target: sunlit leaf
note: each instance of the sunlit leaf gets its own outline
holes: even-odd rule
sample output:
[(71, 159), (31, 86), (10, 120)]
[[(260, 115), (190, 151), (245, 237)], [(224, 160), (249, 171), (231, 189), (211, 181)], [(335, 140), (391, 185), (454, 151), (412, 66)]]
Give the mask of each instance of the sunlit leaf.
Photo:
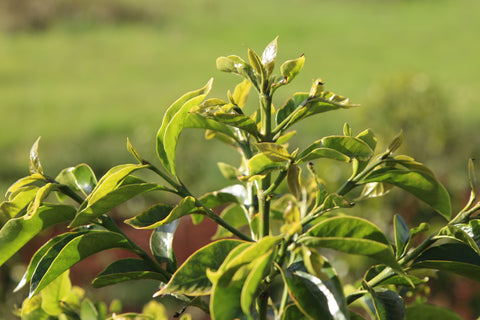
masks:
[(66, 205), (46, 204), (41, 206), (30, 216), (24, 216), (12, 219), (7, 222), (0, 231), (0, 265), (1, 265), (33, 238), (43, 230), (55, 224), (63, 222), (71, 221), (74, 217), (76, 213), (76, 208), (72, 206)]
[(434, 238), (437, 239), (451, 239), (456, 240), (462, 242), (471, 248), (479, 254), (480, 254), (480, 250), (478, 244), (480, 236), (480, 232), (478, 225), (478, 220), (474, 222), (474, 228), (472, 228), (472, 224), (466, 224), (448, 225), (442, 228), (437, 234)]
[(304, 55), (303, 55), (298, 58), (293, 60), (289, 60), (285, 62), (281, 65), (280, 70), (282, 75), (286, 80), (287, 83), (290, 83), (298, 74), (303, 68), (305, 62), (305, 58)]
[(242, 108), (245, 104), (248, 97), (249, 91), (250, 93), (251, 84), (248, 80), (244, 80), (236, 86), (233, 94), (233, 98), (234, 102), (238, 107)]
[(97, 180), (93, 171), (87, 164), (81, 164), (76, 166), (65, 169), (60, 172), (55, 179), (59, 183), (67, 186), (71, 189), (76, 192), (80, 192), (86, 198), (93, 190), (97, 184)]
[(38, 147), (40, 139), (40, 136), (34, 143), (31, 148), (30, 152), (30, 156), (29, 169), (31, 174), (37, 174), (44, 175), (44, 173), (39, 157), (38, 151)]
[(430, 206), (448, 220), (451, 218), (451, 206), (449, 194), (440, 182), (430, 175), (422, 171), (410, 171), (386, 167), (374, 171), (365, 178), (361, 183), (380, 182), (385, 182), (396, 186), (410, 193)]
[(261, 60), (262, 64), (264, 65), (266, 70), (267, 76), (269, 76), (272, 74), (274, 67), (277, 54), (277, 50), (278, 46), (277, 43), (278, 37), (276, 37), (272, 42), (267, 45), (263, 52)]
[[(366, 161), (370, 159), (373, 154), (373, 150), (369, 147), (370, 146), (361, 139), (349, 136), (329, 136), (316, 141), (299, 154), (299, 158), (307, 157), (310, 153), (314, 152), (319, 149), (332, 149), (350, 158), (351, 159), (355, 158), (361, 161)], [(319, 154), (323, 152), (325, 156), (331, 155), (331, 158), (338, 160), (344, 160), (343, 158), (327, 150), (319, 151)]]
[(249, 170), (248, 173), (248, 178), (258, 175), (262, 175), (272, 171), (281, 169), (286, 167), (286, 162), (278, 162), (271, 160), (268, 156), (263, 153), (259, 153), (249, 159), (247, 165)]
[(167, 263), (167, 271), (171, 272), (173, 273), (177, 268), (177, 263), (175, 255), (173, 249), (173, 242), (174, 234), (178, 225), (179, 221), (178, 219), (172, 222), (156, 227), (152, 233), (150, 239), (150, 248), (156, 260), (160, 263)]
[(302, 189), (301, 184), (301, 168), (298, 166), (293, 164), (288, 167), (287, 176), (287, 182), (290, 193), (292, 193), (299, 201), (301, 198)]
[(189, 295), (208, 295), (211, 291), (212, 285), (207, 276), (207, 269), (213, 271), (217, 271), (229, 253), (236, 247), (244, 242), (237, 240), (230, 239), (217, 241), (207, 245), (193, 253), (178, 269), (174, 274), (166, 286), (157, 292), (154, 296), (159, 296), (164, 294), (173, 293)]
[(64, 300), (70, 293), (72, 286), (69, 277), (69, 270), (68, 270), (61, 275), (60, 275), (53, 281), (42, 290), (42, 299), (41, 306), (42, 304), (42, 309), (50, 315), (55, 316), (59, 315), (63, 311), (60, 305), (60, 301)]
[(372, 257), (383, 263), (387, 264), (397, 270), (401, 270), (395, 259), (392, 248), (388, 240), (381, 230), (369, 221), (360, 218), (344, 216), (346, 217), (335, 217), (326, 219), (318, 223), (311, 228), (303, 235), (299, 237), (298, 242), (311, 247), (325, 248), (329, 248), (352, 254), (358, 254)]
[[(246, 215), (245, 208), (236, 204), (231, 204), (233, 205), (228, 206), (222, 211), (220, 215), (222, 219), (233, 227), (239, 229), (243, 227), (248, 226), (248, 221)], [(218, 225), (217, 230), (212, 239), (218, 239), (230, 237), (232, 236), (232, 233), (226, 229)]]
[(74, 265), (89, 256), (101, 251), (114, 248), (132, 249), (128, 241), (120, 234), (107, 231), (91, 231), (87, 233), (77, 236), (63, 246), (59, 247), (55, 245), (51, 247), (38, 263), (36, 268), (32, 276), (30, 287), (30, 297), (41, 291), (44, 287), (50, 283), (60, 275)]
[(255, 146), (257, 149), (271, 160), (277, 162), (288, 161), (291, 157), (286, 147), (282, 145), (277, 143), (264, 142), (262, 143), (256, 143)]
[(248, 55), (250, 63), (253, 68), (263, 81), (267, 77), (267, 73), (261, 61), (261, 59), (256, 52), (249, 48), (248, 51)]

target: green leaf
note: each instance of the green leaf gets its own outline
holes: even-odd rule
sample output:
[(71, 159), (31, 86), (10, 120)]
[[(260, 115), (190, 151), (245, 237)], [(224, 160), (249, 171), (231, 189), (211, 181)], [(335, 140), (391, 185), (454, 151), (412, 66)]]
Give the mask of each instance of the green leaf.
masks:
[(61, 307), (60, 302), (66, 298), (70, 294), (72, 286), (70, 281), (69, 274), (69, 270), (67, 270), (48, 285), (43, 289), (41, 294), (42, 300), (41, 305), (43, 310), (50, 315), (55, 316), (59, 315), (63, 311)]
[(405, 320), (405, 307), (402, 298), (396, 293), (390, 290), (384, 289), (369, 289), (371, 301), (367, 300), (367, 304), (372, 310), (378, 320)]
[(167, 110), (164, 116), (161, 127), (157, 133), (157, 153), (160, 160), (165, 168), (174, 175), (176, 174), (175, 159), (175, 153), (180, 133), (184, 127), (184, 123), (189, 111), (200, 103), (210, 91), (212, 86), (213, 78), (202, 88), (185, 94), (172, 104)]
[(424, 251), (412, 264), (412, 268), (425, 268), (434, 269), (451, 272), (458, 274), (477, 281), (480, 281), (480, 255), (467, 245), (459, 242), (457, 243), (448, 243), (432, 247)]
[(173, 242), (174, 234), (178, 225), (179, 220), (176, 220), (167, 224), (159, 226), (152, 232), (150, 239), (150, 248), (156, 260), (160, 263), (166, 263), (168, 271), (173, 273), (177, 268), (177, 263), (175, 255), (173, 249)]
[(78, 235), (63, 246), (60, 247), (56, 245), (50, 248), (38, 263), (36, 268), (32, 276), (30, 287), (30, 297), (41, 291), (47, 285), (75, 264), (89, 256), (104, 250), (115, 248), (122, 248), (128, 250), (132, 250), (128, 241), (120, 234), (107, 231), (91, 231), (85, 234)]
[(180, 201), (178, 205), (172, 208), (173, 207), (161, 204), (155, 205), (134, 217), (123, 221), (127, 224), (138, 229), (153, 229), (163, 225), (168, 224), (182, 217), (190, 214), (203, 212), (203, 208), (196, 207), (195, 200), (193, 197), (188, 196)]
[(267, 45), (263, 52), (261, 60), (262, 63), (265, 67), (267, 77), (271, 75), (273, 71), (277, 54), (277, 50), (278, 46), (277, 43), (278, 37), (276, 37), (272, 42)]
[(98, 313), (95, 307), (91, 301), (87, 299), (86, 299), (84, 300), (83, 300), (80, 306), (80, 318), (83, 320), (97, 320), (98, 318)]
[(297, 165), (292, 164), (288, 167), (287, 176), (287, 182), (290, 193), (295, 196), (296, 199), (299, 200), (301, 199), (302, 188), (301, 185), (301, 168)]
[(250, 63), (257, 74), (261, 77), (262, 81), (267, 78), (267, 73), (261, 61), (261, 59), (256, 52), (249, 48), (248, 51), (248, 55)]
[(304, 235), (299, 237), (298, 242), (311, 247), (322, 248), (329, 248), (352, 254), (369, 256), (392, 267), (398, 271), (402, 271), (395, 259), (392, 248), (386, 237), (380, 229), (370, 222), (361, 218), (344, 216), (346, 217), (335, 217), (326, 219), (318, 223), (308, 230)]
[(375, 151), (377, 143), (377, 139), (373, 132), (369, 129), (367, 129), (363, 131), (356, 136), (357, 138), (362, 140), (369, 145), (369, 147), (373, 150), (371, 151)]
[(199, 129), (210, 130), (221, 133), (232, 139), (236, 137), (232, 131), (232, 128), (224, 124), (214, 120), (206, 118), (198, 113), (190, 112), (186, 117), (183, 124), (183, 128), (195, 128)]
[(40, 139), (40, 136), (34, 143), (31, 148), (30, 152), (30, 156), (29, 169), (31, 174), (39, 174), (43, 176), (44, 172), (39, 158), (38, 151), (38, 147)]
[(211, 291), (212, 285), (207, 276), (207, 269), (211, 271), (217, 271), (224, 261), (228, 254), (236, 247), (245, 242), (237, 240), (230, 239), (217, 241), (207, 245), (193, 253), (178, 269), (174, 274), (166, 286), (153, 295), (158, 296), (165, 294), (172, 293), (188, 295), (208, 295)]
[(275, 120), (277, 125), (278, 125), (284, 121), (298, 106), (297, 104), (296, 106), (295, 100), (291, 98), (289, 98), (283, 106), (277, 111)]
[[(456, 240), (462, 242), (474, 250), (478, 254), (480, 254), (480, 250), (478, 244), (480, 236), (478, 221), (473, 220), (468, 224), (447, 225), (441, 229), (433, 239), (451, 239)], [(471, 222), (474, 222), (474, 227), (472, 228)]]
[(419, 319), (426, 320), (460, 320), (464, 319), (451, 310), (447, 308), (439, 306), (436, 306), (424, 303), (415, 303), (406, 307), (405, 320), (415, 320)]
[(347, 162), (347, 163), (351, 161), (350, 157), (334, 149), (326, 148), (318, 148), (311, 150), (309, 153), (304, 155), (295, 162), (298, 164), (300, 164), (321, 158), (325, 158), (343, 162)]
[(436, 211), (448, 220), (451, 218), (451, 206), (449, 194), (440, 182), (430, 175), (422, 171), (410, 171), (386, 167), (374, 171), (365, 178), (361, 183), (380, 182), (388, 183), (396, 186), (410, 193), (430, 206)]
[(248, 160), (247, 166), (249, 171), (247, 176), (242, 178), (251, 178), (258, 175), (263, 175), (275, 170), (279, 170), (287, 167), (285, 162), (278, 162), (271, 160), (268, 156), (263, 153), (259, 153), (254, 156)]
[(68, 186), (71, 189), (76, 192), (80, 192), (86, 198), (94, 189), (97, 184), (97, 180), (93, 171), (88, 165), (84, 164), (80, 164), (74, 167), (67, 168), (61, 171), (55, 179), (58, 183)]
[(30, 299), (25, 299), (22, 305), (21, 316), (21, 320), (48, 320), (52, 318), (42, 309), (41, 304), (41, 300), (42, 300), (40, 296), (35, 296)]
[(282, 320), (309, 320), (309, 318), (304, 314), (300, 310), (295, 304), (291, 304), (286, 307), (282, 316)]
[[(393, 275), (379, 282), (378, 285), (394, 285), (409, 286), (422, 284), (427, 282), (429, 280), (426, 277), (422, 279), (411, 275), (403, 276)], [(371, 267), (366, 273), (364, 277), (365, 281), (369, 281), (372, 279), (388, 267), (384, 265), (377, 265)]]
[(226, 163), (220, 162), (217, 163), (220, 171), (225, 178), (231, 180), (237, 180), (237, 178), (240, 174), (240, 171), (235, 167)]
[(28, 187), (35, 187), (39, 188), (43, 186), (48, 183), (47, 179), (43, 176), (41, 174), (35, 173), (34, 174), (24, 177), (18, 180), (13, 184), (11, 185), (7, 191), (5, 196), (7, 200), (11, 200), (23, 190), (23, 188)]
[(300, 72), (303, 68), (305, 62), (305, 58), (302, 54), (299, 58), (292, 60), (285, 61), (281, 66), (280, 69), (282, 76), (286, 79), (286, 83), (290, 83)]
[(250, 117), (241, 113), (236, 110), (232, 104), (227, 105), (214, 107), (212, 106), (197, 108), (194, 112), (225, 125), (241, 129), (249, 133), (255, 137), (259, 137), (259, 134), (256, 122)]
[(402, 256), (406, 248), (407, 244), (410, 239), (410, 230), (408, 226), (402, 217), (398, 214), (397, 213), (394, 217), (394, 221), (393, 223), (395, 239), (396, 255), (397, 259)]
[(41, 206), (31, 215), (17, 218), (9, 220), (2, 228), (0, 231), (0, 265), (1, 265), (33, 238), (43, 230), (55, 224), (72, 220), (76, 213), (76, 208), (68, 205), (46, 204)]
[[(236, 204), (233, 204), (228, 206), (222, 211), (220, 215), (222, 219), (233, 227), (239, 229), (244, 226), (248, 226), (247, 214), (244, 207)], [(232, 233), (226, 229), (218, 225), (217, 230), (212, 239), (216, 240), (217, 239), (231, 237)]]
[(127, 149), (135, 158), (139, 163), (139, 164), (143, 164), (144, 162), (143, 158), (140, 155), (137, 150), (133, 145), (128, 137), (127, 138)]
[[(344, 161), (344, 158), (337, 155), (340, 153), (351, 159), (357, 159), (361, 161), (367, 161), (373, 156), (373, 151), (368, 144), (359, 138), (348, 136), (329, 136), (315, 142), (303, 151), (299, 156), (300, 159), (309, 156), (312, 152), (316, 152), (330, 158), (337, 160)], [(328, 150), (324, 150), (316, 151), (319, 149), (332, 149), (338, 152), (338, 154)]]
[(221, 71), (231, 73), (237, 73), (234, 62), (233, 60), (223, 56), (216, 59), (216, 66), (219, 71)]
[(249, 91), (250, 93), (251, 84), (248, 80), (244, 80), (236, 86), (233, 95), (233, 100), (236, 105), (241, 108), (244, 106), (248, 97)]
[(241, 291), (240, 302), (241, 307), (243, 312), (246, 314), (249, 319), (252, 319), (251, 308), (255, 299), (258, 295), (261, 288), (262, 281), (270, 272), (271, 268), (273, 264), (273, 260), (275, 256), (275, 250), (271, 250), (261, 256), (257, 259), (255, 264), (251, 270), (246, 278), (243, 286)]
[(92, 283), (92, 287), (98, 288), (130, 280), (149, 279), (157, 280), (165, 283), (168, 281), (169, 277), (168, 273), (162, 270), (157, 269), (145, 260), (133, 258), (126, 258), (115, 261), (99, 274), (95, 278)]
[(302, 262), (293, 263), (289, 268), (282, 271), (282, 276), (291, 297), (300, 311), (310, 319), (323, 319), (344, 320), (348, 319), (348, 313), (346, 306), (345, 298), (343, 294), (343, 290), (337, 277), (330, 264), (325, 260), (323, 276), (320, 278), (308, 273)]
[(103, 214), (108, 212), (117, 206), (138, 195), (155, 190), (163, 190), (164, 188), (154, 183), (144, 183), (140, 184), (129, 184), (119, 187), (100, 198), (95, 198), (95, 202), (91, 197), (86, 200), (87, 204), (82, 210), (78, 212), (75, 218), (72, 222), (69, 227), (75, 227), (89, 223)]
[(291, 159), (291, 156), (288, 151), (286, 147), (280, 144), (276, 143), (266, 142), (262, 142), (264, 143), (258, 143), (254, 144), (257, 149), (271, 160), (275, 162), (280, 162), (287, 161)]
[(0, 204), (0, 226), (2, 226), (10, 219), (23, 214), (28, 205), (35, 199), (37, 193), (39, 188), (35, 186), (26, 186), (28, 187), (23, 187), (17, 190), (14, 196), (11, 197), (10, 201), (5, 201)]

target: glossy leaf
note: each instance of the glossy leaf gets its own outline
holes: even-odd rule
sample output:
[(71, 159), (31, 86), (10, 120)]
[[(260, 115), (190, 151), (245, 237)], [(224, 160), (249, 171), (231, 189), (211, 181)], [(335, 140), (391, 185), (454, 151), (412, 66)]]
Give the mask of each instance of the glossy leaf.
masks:
[(419, 319), (432, 320), (461, 320), (464, 319), (451, 310), (447, 308), (428, 304), (424, 303), (415, 303), (406, 307), (405, 320), (415, 320)]
[(158, 269), (154, 267), (149, 263), (142, 259), (130, 258), (126, 258), (115, 261), (99, 274), (95, 278), (92, 283), (92, 287), (98, 288), (130, 280), (151, 279), (160, 281), (165, 283), (169, 280), (169, 276), (167, 272)]
[(61, 307), (60, 302), (66, 298), (71, 292), (72, 286), (69, 277), (69, 270), (68, 270), (59, 276), (42, 290), (42, 300), (41, 305), (43, 310), (47, 313), (52, 316), (56, 316), (63, 312)]
[(424, 251), (414, 262), (412, 266), (414, 268), (427, 268), (456, 273), (474, 280), (480, 281), (480, 255), (468, 246), (462, 243), (447, 243), (441, 245), (432, 247)]
[(174, 274), (166, 286), (153, 295), (158, 296), (165, 294), (174, 293), (188, 295), (207, 295), (211, 293), (212, 284), (207, 276), (207, 269), (211, 271), (217, 271), (224, 261), (228, 254), (236, 247), (245, 242), (237, 240), (230, 239), (217, 241), (207, 245), (193, 253), (178, 269)]
[(293, 264), (287, 269), (282, 271), (283, 280), (287, 286), (289, 294), (300, 311), (310, 319), (325, 319), (344, 320), (348, 319), (348, 313), (346, 306), (345, 298), (343, 295), (343, 290), (336, 275), (328, 262), (325, 263), (325, 270), (324, 275), (320, 278), (312, 275), (308, 273), (302, 263), (298, 262)]
[(0, 226), (1, 226), (10, 219), (18, 216), (23, 213), (27, 207), (35, 198), (39, 188), (35, 186), (27, 186), (17, 190), (16, 194), (10, 197), (10, 200), (0, 203)]
[(162, 121), (162, 125), (157, 133), (157, 153), (160, 160), (165, 168), (174, 175), (176, 174), (176, 168), (175, 164), (176, 160), (175, 152), (179, 136), (184, 127), (184, 123), (191, 109), (201, 103), (211, 89), (213, 78), (202, 88), (185, 94), (172, 104), (167, 110)]
[(386, 237), (381, 230), (369, 221), (359, 218), (345, 216), (347, 217), (335, 217), (326, 219), (318, 223), (307, 231), (303, 236), (299, 237), (298, 242), (308, 246), (322, 248), (329, 248), (352, 254), (364, 255), (372, 257), (383, 263), (387, 264), (397, 270), (401, 270), (396, 261), (391, 247)]
[(242, 108), (245, 104), (249, 94), (251, 86), (250, 82), (246, 80), (244, 80), (236, 86), (233, 94), (233, 98), (234, 102), (238, 107)]
[(161, 204), (155, 205), (136, 216), (132, 218), (125, 220), (125, 223), (137, 229), (153, 229), (172, 222), (184, 216), (195, 213), (200, 213), (203, 209), (196, 206), (194, 198), (189, 196), (181, 200), (179, 204), (173, 208), (169, 206)]
[(303, 68), (305, 62), (305, 58), (304, 55), (303, 55), (298, 58), (293, 60), (289, 60), (285, 62), (281, 65), (280, 69), (282, 76), (286, 79), (286, 83), (290, 83), (298, 74)]
[[(302, 152), (299, 156), (300, 159), (307, 156), (316, 150), (321, 149), (332, 149), (352, 159), (357, 159), (361, 161), (366, 161), (370, 159), (373, 154), (373, 150), (369, 147), (370, 146), (361, 139), (349, 136), (329, 136), (317, 141), (312, 144)], [(337, 155), (332, 155), (332, 158), (338, 160), (344, 160)], [(328, 151), (322, 151), (327, 155), (329, 154)]]
[[(95, 201), (93, 197), (86, 200), (87, 205), (82, 208), (77, 214), (75, 218), (70, 225), (70, 227), (75, 227), (86, 224), (101, 216), (103, 214), (108, 212), (119, 205), (136, 196), (155, 190), (163, 190), (164, 188), (154, 183), (143, 183), (139, 184), (129, 184), (121, 186), (106, 194), (101, 198), (95, 197)], [(93, 192), (92, 195), (96, 195)]]
[(369, 289), (371, 301), (367, 301), (367, 305), (372, 309), (372, 313), (376, 315), (376, 319), (381, 320), (405, 320), (405, 308), (404, 303), (401, 297), (396, 293), (390, 290), (384, 289), (375, 289), (377, 290)]
[(39, 157), (38, 151), (38, 147), (40, 139), (40, 136), (34, 143), (31, 148), (30, 152), (30, 156), (29, 169), (31, 174), (37, 174), (44, 175), (44, 173)]
[(251, 178), (258, 175), (263, 175), (275, 170), (279, 170), (286, 167), (285, 162), (280, 162), (272, 161), (268, 156), (263, 153), (259, 153), (254, 156), (248, 160), (247, 166), (249, 171), (247, 176), (241, 178)]
[(24, 177), (18, 180), (9, 187), (7, 191), (5, 196), (7, 200), (11, 200), (23, 190), (23, 188), (28, 187), (35, 187), (39, 188), (43, 186), (48, 183), (47, 179), (43, 176), (41, 174), (35, 173), (34, 174)]
[(253, 68), (263, 81), (267, 77), (267, 73), (261, 61), (261, 59), (256, 52), (249, 48), (248, 51), (248, 55), (250, 63)]
[(168, 271), (173, 273), (177, 268), (177, 263), (175, 255), (173, 249), (173, 242), (174, 234), (178, 225), (179, 221), (178, 219), (167, 224), (156, 227), (152, 233), (150, 239), (150, 248), (156, 260), (160, 263), (166, 263)]
[(277, 43), (278, 37), (276, 37), (272, 42), (267, 45), (263, 52), (261, 60), (262, 64), (264, 65), (266, 70), (267, 76), (269, 76), (272, 74), (274, 67), (277, 54), (278, 45)]
[(374, 171), (363, 180), (362, 183), (379, 182), (385, 182), (396, 186), (410, 193), (430, 206), (448, 220), (451, 218), (451, 208), (450, 197), (443, 185), (433, 177), (421, 171), (410, 171), (386, 167)]
[(442, 228), (433, 239), (451, 239), (456, 240), (462, 242), (471, 248), (479, 254), (480, 254), (480, 250), (478, 244), (479, 239), (480, 241), (480, 234), (478, 226), (478, 222), (474, 220), (476, 228), (472, 228), (471, 221), (470, 224), (466, 224), (448, 225)]
[(68, 186), (71, 189), (76, 192), (80, 192), (86, 198), (93, 190), (97, 184), (97, 180), (93, 171), (88, 165), (84, 164), (80, 164), (75, 167), (71, 167), (63, 170), (59, 173), (55, 179), (58, 183)]
[(377, 182), (373, 182), (371, 183), (367, 183), (365, 184), (361, 194), (357, 200), (380, 197), (386, 195), (393, 187), (393, 186), (387, 183)]
[(31, 215), (12, 219), (7, 222), (0, 231), (0, 265), (1, 265), (33, 238), (43, 230), (55, 224), (63, 222), (71, 221), (74, 217), (76, 213), (76, 208), (68, 205), (45, 204), (41, 206)]
[(107, 231), (92, 231), (78, 236), (74, 238), (62, 247), (54, 246), (48, 250), (43, 258), (39, 262), (32, 276), (30, 287), (30, 296), (34, 295), (43, 289), (47, 285), (75, 264), (89, 256), (104, 250), (115, 248), (120, 248), (132, 250), (129, 243), (122, 235)]
[(404, 220), (401, 215), (397, 214), (394, 217), (394, 221), (393, 223), (395, 240), (396, 254), (397, 258), (398, 258), (403, 255), (404, 252), (407, 244), (410, 238), (410, 230), (408, 226)]
[(241, 291), (240, 302), (242, 310), (247, 316), (247, 318), (252, 319), (251, 309), (253, 305), (255, 299), (258, 295), (262, 287), (261, 285), (264, 278), (270, 273), (275, 255), (275, 250), (271, 250), (259, 257), (256, 261), (253, 267), (246, 278), (243, 286)]

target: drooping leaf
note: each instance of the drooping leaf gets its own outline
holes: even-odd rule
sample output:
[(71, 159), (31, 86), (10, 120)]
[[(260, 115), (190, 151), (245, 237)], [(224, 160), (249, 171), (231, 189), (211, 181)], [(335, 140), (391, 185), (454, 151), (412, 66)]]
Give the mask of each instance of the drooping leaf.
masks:
[(173, 207), (161, 204), (155, 205), (134, 217), (123, 221), (127, 224), (138, 229), (153, 229), (172, 222), (186, 215), (197, 213), (201, 213), (203, 209), (196, 206), (194, 197), (188, 196), (180, 201), (180, 202), (177, 206)]
[(236, 247), (245, 242), (238, 240), (229, 239), (214, 242), (205, 246), (194, 253), (179, 267), (165, 287), (155, 293), (155, 296), (172, 293), (188, 295), (208, 295), (211, 291), (212, 285), (207, 276), (207, 269), (211, 271), (217, 271), (224, 261), (228, 254)]
[(461, 320), (464, 319), (451, 310), (447, 308), (439, 306), (436, 306), (424, 303), (415, 303), (406, 307), (405, 320), (415, 320), (419, 319), (430, 320)]
[(157, 153), (160, 160), (165, 168), (174, 175), (176, 174), (176, 169), (175, 162), (176, 158), (175, 153), (180, 133), (183, 129), (185, 120), (187, 117), (190, 110), (191, 109), (199, 104), (204, 99), (211, 89), (213, 80), (213, 77), (203, 88), (185, 94), (172, 104), (167, 110), (162, 121), (162, 125), (157, 133)]
[(407, 244), (410, 239), (410, 230), (408, 226), (404, 220), (400, 215), (396, 214), (394, 217), (394, 223), (393, 221), (395, 239), (396, 253), (396, 257), (398, 258), (402, 256), (405, 250)]
[(75, 264), (89, 256), (101, 251), (114, 248), (120, 248), (128, 250), (133, 250), (127, 240), (121, 235), (117, 233), (106, 231), (92, 231), (77, 236), (61, 247), (55, 245), (51, 247), (38, 263), (36, 268), (32, 276), (30, 287), (30, 297), (41, 291), (47, 285)]
[(390, 290), (386, 289), (369, 289), (370, 295), (371, 300), (367, 300), (367, 305), (372, 309), (372, 313), (376, 316), (376, 319), (381, 320), (405, 320), (405, 308), (404, 303), (401, 297), (396, 293)]
[(178, 225), (179, 221), (178, 219), (172, 222), (156, 227), (152, 233), (150, 239), (150, 248), (156, 260), (160, 263), (167, 263), (167, 271), (171, 272), (173, 273), (177, 268), (177, 263), (175, 255), (173, 249), (173, 242), (174, 234)]
[(348, 319), (348, 312), (343, 291), (337, 276), (329, 263), (325, 260), (322, 277), (317, 277), (308, 273), (302, 262), (293, 263), (289, 268), (282, 271), (282, 276), (291, 297), (300, 311), (310, 319), (323, 319), (344, 320)]
[(329, 248), (352, 254), (358, 254), (372, 257), (383, 263), (393, 267), (397, 271), (402, 269), (398, 265), (395, 259), (392, 248), (386, 237), (380, 229), (367, 220), (355, 217), (349, 217), (335, 217), (326, 219), (321, 221), (308, 230), (305, 234), (299, 237), (298, 242), (311, 247), (325, 248)]
[[(299, 158), (307, 157), (310, 153), (314, 152), (319, 149), (332, 149), (352, 159), (357, 159), (361, 161), (366, 161), (370, 159), (373, 154), (373, 151), (367, 143), (360, 139), (355, 137), (347, 136), (330, 136), (321, 139), (315, 142), (308, 147), (301, 153), (299, 154)], [(343, 158), (336, 155), (331, 152), (324, 150), (323, 153), (327, 156), (331, 153), (331, 158), (337, 160), (343, 160)], [(322, 152), (321, 150), (316, 152)]]
[(412, 264), (412, 268), (428, 268), (451, 272), (464, 276), (477, 281), (480, 281), (480, 255), (470, 247), (463, 243), (458, 242), (456, 243), (448, 243), (432, 247), (424, 251)]
[(410, 193), (430, 206), (436, 211), (448, 220), (450, 220), (451, 214), (451, 208), (450, 197), (448, 193), (441, 183), (433, 177), (422, 171), (411, 171), (386, 167), (374, 171), (365, 178), (361, 183), (380, 182), (388, 183), (396, 186)]
[(50, 204), (46, 204), (39, 207), (32, 215), (11, 219), (4, 225), (0, 231), (0, 266), (34, 237), (43, 230), (55, 224), (70, 221), (75, 217), (76, 211), (75, 207), (67, 205)]
[(168, 273), (163, 270), (153, 267), (151, 264), (144, 260), (135, 258), (126, 258), (115, 261), (99, 274), (95, 278), (92, 283), (92, 287), (98, 288), (130, 280), (149, 279), (157, 280), (163, 282), (167, 282), (169, 278)]

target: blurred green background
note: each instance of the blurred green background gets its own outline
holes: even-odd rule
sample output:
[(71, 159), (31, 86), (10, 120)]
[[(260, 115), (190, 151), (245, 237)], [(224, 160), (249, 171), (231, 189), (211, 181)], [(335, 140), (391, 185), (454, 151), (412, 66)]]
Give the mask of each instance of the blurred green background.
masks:
[[(61, 168), (86, 162), (100, 175), (113, 165), (134, 161), (124, 147), (128, 136), (143, 156), (154, 160), (155, 134), (160, 125), (164, 110), (182, 93), (202, 87), (212, 75), (215, 79), (211, 96), (226, 97), (226, 90), (231, 89), (241, 79), (216, 71), (215, 60), (218, 56), (233, 54), (245, 56), (249, 47), (261, 53), (266, 44), (279, 35), (279, 62), (306, 55), (305, 69), (289, 87), (279, 90), (274, 104), (279, 108), (292, 92), (309, 90), (312, 80), (320, 77), (325, 80), (327, 89), (348, 97), (363, 107), (314, 117), (297, 129), (299, 138), (291, 143), (305, 144), (327, 134), (339, 134), (345, 121), (356, 133), (370, 126), (384, 144), (403, 128), (406, 142), (405, 151), (434, 169), (454, 196), (461, 200), (467, 186), (466, 165), (468, 157), (478, 157), (480, 139), (476, 131), (480, 120), (480, 2), (476, 0), (305, 0), (229, 1), (199, 0), (195, 1), (135, 0), (1, 0), (0, 9), (0, 192), (4, 193), (9, 185), (28, 172), (28, 151), (37, 137), (41, 136), (40, 157), (48, 175), (55, 176)], [(205, 143), (201, 131), (185, 133), (179, 147), (179, 168), (186, 184), (195, 192), (204, 192), (227, 183), (211, 176), (217, 174), (215, 163), (208, 163), (209, 159), (229, 161), (225, 148), (216, 142)], [(464, 204), (456, 201), (454, 210)]]

